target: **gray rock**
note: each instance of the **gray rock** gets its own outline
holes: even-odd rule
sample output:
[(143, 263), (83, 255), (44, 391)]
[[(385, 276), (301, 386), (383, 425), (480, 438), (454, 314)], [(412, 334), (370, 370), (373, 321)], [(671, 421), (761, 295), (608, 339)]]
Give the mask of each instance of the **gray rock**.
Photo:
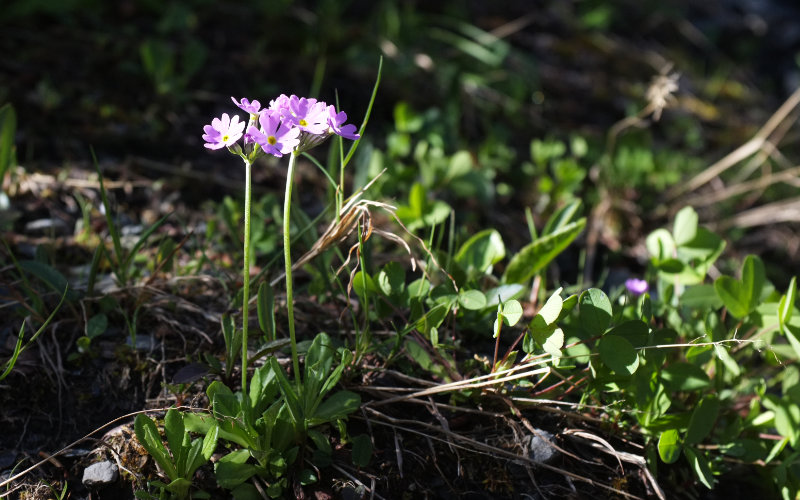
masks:
[(101, 462), (95, 463), (85, 469), (82, 480), (83, 485), (90, 488), (96, 488), (108, 485), (117, 481), (119, 474), (117, 465), (110, 461), (105, 461)]
[(559, 453), (554, 444), (554, 436), (550, 432), (536, 428), (536, 432), (530, 437), (529, 448), (529, 455), (531, 459), (538, 462), (547, 463), (557, 458)]
[(39, 235), (47, 235), (54, 234), (60, 236), (68, 234), (70, 229), (67, 223), (60, 219), (56, 218), (46, 218), (30, 221), (25, 224), (25, 232), (30, 234)]

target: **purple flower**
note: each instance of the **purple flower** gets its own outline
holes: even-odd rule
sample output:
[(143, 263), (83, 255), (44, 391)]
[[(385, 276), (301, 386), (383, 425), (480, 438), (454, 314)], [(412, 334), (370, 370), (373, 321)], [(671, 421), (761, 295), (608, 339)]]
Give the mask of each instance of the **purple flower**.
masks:
[(642, 294), (648, 291), (648, 285), (647, 281), (639, 279), (633, 278), (625, 281), (625, 286), (629, 293), (637, 296)]
[(301, 98), (293, 95), (289, 98), (288, 109), (284, 111), (284, 117), (288, 119), (303, 132), (307, 132), (315, 135), (326, 134), (328, 130), (328, 117), (327, 106), (324, 102), (311, 98)]
[(248, 133), (252, 139), (260, 145), (264, 151), (277, 157), (290, 153), (299, 142), (298, 137), (300, 133), (299, 129), (286, 123), (278, 112), (269, 109), (263, 111), (259, 118), (259, 122), (261, 126), (260, 130), (253, 126), (248, 129)]
[(232, 101), (241, 109), (246, 112), (250, 113), (252, 115), (257, 115), (260, 110), (260, 103), (257, 99), (251, 102), (246, 98), (242, 98), (241, 101), (237, 101), (234, 97), (231, 97)]
[(205, 133), (202, 138), (206, 143), (204, 147), (214, 150), (233, 145), (242, 137), (245, 123), (239, 121), (238, 115), (235, 115), (232, 120), (227, 113), (223, 113), (221, 118), (213, 118), (211, 125), (206, 125), (203, 129)]
[(337, 113), (335, 107), (332, 105), (328, 107), (328, 124), (331, 130), (336, 134), (348, 139), (355, 140), (359, 139), (360, 135), (356, 133), (356, 126), (351, 124), (344, 124), (348, 118), (344, 111)]
[(269, 109), (281, 112), (282, 113), (289, 110), (289, 102), (290, 98), (284, 94), (282, 94), (275, 99), (271, 100), (270, 103)]

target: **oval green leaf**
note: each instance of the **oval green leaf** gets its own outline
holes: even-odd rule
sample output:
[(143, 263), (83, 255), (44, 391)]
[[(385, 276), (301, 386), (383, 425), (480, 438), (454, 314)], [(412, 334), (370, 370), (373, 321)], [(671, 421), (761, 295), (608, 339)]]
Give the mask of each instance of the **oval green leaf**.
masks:
[(487, 302), (484, 294), (478, 290), (469, 290), (459, 294), (458, 299), (459, 304), (466, 309), (471, 310), (479, 310), (484, 308)]
[(678, 430), (674, 429), (670, 429), (661, 433), (658, 443), (658, 452), (661, 459), (664, 463), (671, 464), (677, 461), (680, 455), (682, 447), (680, 442)]
[(487, 271), (491, 266), (504, 258), (506, 253), (504, 244), (499, 232), (494, 229), (487, 229), (476, 234), (469, 238), (460, 248), (455, 257), (456, 262), (465, 270), (468, 275), (474, 273), (481, 274)]
[(707, 374), (699, 367), (689, 363), (679, 362), (670, 365), (663, 369), (661, 373), (661, 377), (668, 388), (673, 391), (692, 391), (704, 389), (710, 385), (710, 380)]
[(639, 365), (639, 359), (638, 354), (631, 343), (626, 339), (622, 337), (614, 335), (606, 335), (599, 340), (598, 347), (600, 357), (607, 366), (616, 373), (622, 375), (631, 375), (635, 372)]
[(596, 288), (591, 288), (581, 293), (579, 300), (579, 317), (581, 325), (585, 331), (593, 335), (598, 335), (604, 332), (611, 322), (612, 316), (612, 310), (610, 301), (606, 294), (601, 290)]
[(692, 413), (685, 440), (685, 444), (696, 444), (704, 440), (712, 430), (718, 414), (720, 406), (719, 398), (711, 393), (701, 399)]

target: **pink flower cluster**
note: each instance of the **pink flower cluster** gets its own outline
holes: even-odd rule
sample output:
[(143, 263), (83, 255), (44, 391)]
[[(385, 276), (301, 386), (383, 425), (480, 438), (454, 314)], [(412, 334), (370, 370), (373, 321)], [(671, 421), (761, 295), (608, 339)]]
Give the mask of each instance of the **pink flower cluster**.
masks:
[(249, 120), (245, 131), (245, 122), (240, 122), (237, 115), (231, 119), (226, 112), (219, 118), (214, 118), (211, 124), (205, 126), (203, 138), (205, 147), (213, 150), (232, 146), (244, 136), (244, 144), (257, 143), (264, 152), (279, 157), (294, 151), (304, 151), (321, 143), (334, 134), (353, 140), (359, 139), (355, 125), (346, 124), (347, 116), (345, 112), (337, 112), (335, 107), (315, 99), (283, 94), (270, 102), (268, 107), (262, 109), (258, 100), (250, 101), (246, 98), (238, 100), (232, 97), (233, 102), (241, 109), (249, 114)]

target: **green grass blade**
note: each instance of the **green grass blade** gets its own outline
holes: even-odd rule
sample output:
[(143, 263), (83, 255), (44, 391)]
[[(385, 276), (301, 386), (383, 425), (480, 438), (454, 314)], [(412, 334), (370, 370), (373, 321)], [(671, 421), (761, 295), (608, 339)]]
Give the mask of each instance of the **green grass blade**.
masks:
[[(365, 130), (373, 107), (381, 79), (383, 58), (379, 58), (379, 64), (376, 79), (368, 106), (361, 126), (359, 130), (359, 135), (363, 136)], [(352, 143), (344, 160), (342, 168), (347, 165), (357, 148), (362, 138), (360, 138)]]
[(117, 261), (115, 272), (120, 282), (124, 284), (127, 280), (127, 276), (121, 263), (123, 259), (123, 250), (120, 236), (119, 229), (115, 223), (111, 214), (111, 208), (104, 185), (102, 173), (96, 156), (93, 148), (90, 148), (91, 155), (98, 175), (98, 180), (100, 188), (101, 199), (105, 210), (105, 215), (109, 232), (111, 236), (115, 251), (115, 257)]

